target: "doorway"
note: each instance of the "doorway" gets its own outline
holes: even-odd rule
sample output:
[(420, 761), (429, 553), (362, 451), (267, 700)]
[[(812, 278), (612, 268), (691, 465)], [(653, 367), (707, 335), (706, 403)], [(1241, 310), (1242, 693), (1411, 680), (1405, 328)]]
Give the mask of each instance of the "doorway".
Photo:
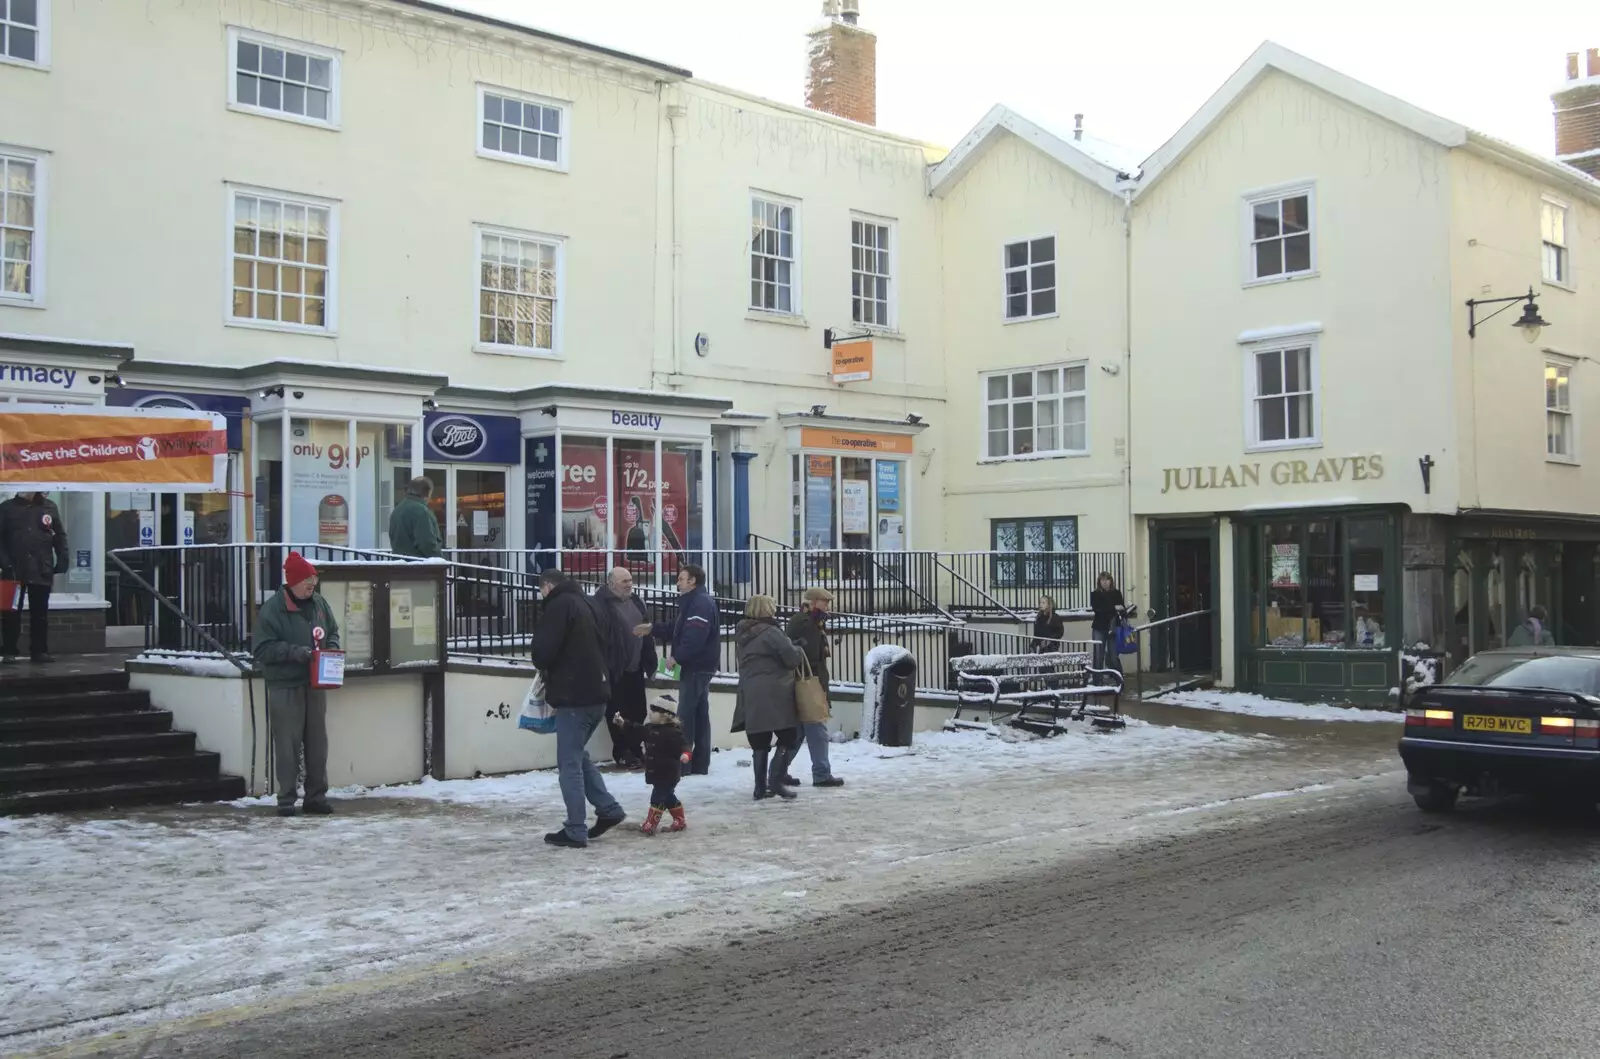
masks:
[(1182, 674), (1215, 673), (1217, 656), (1216, 571), (1217, 536), (1214, 525), (1202, 524), (1155, 526), (1152, 530), (1152, 566), (1153, 572), (1150, 621), (1177, 619), (1152, 631), (1150, 639), (1150, 662), (1155, 671)]

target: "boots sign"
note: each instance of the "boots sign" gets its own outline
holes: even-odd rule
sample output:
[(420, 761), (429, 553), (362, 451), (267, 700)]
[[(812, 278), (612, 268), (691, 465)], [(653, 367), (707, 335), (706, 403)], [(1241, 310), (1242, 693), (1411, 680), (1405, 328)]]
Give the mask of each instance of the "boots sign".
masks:
[(1255, 463), (1168, 468), (1163, 469), (1164, 478), (1161, 492), (1258, 487), (1265, 483), (1280, 487), (1380, 480), (1385, 475), (1382, 455), (1348, 457), (1335, 457), (1313, 460), (1280, 460), (1269, 464)]

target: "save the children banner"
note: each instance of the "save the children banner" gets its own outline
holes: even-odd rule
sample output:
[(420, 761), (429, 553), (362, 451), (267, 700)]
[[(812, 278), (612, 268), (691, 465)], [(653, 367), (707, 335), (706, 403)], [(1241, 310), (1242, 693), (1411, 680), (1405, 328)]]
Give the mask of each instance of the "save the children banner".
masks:
[(0, 485), (15, 491), (220, 491), (225, 488), (228, 446), (225, 416), (210, 412), (165, 409), (13, 404), (0, 406)]

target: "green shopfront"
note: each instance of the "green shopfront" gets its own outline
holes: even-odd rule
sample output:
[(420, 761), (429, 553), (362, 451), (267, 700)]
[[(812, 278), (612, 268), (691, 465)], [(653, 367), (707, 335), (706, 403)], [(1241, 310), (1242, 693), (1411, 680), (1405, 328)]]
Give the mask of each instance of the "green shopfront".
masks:
[(1397, 681), (1405, 601), (1402, 597), (1401, 533), (1404, 509), (1380, 507), (1336, 507), (1253, 512), (1231, 515), (1234, 549), (1234, 635), (1236, 676), (1240, 688), (1275, 697), (1369, 704), (1381, 703)]
[(1526, 620), (1534, 606), (1543, 607), (1548, 617), (1546, 625), (1558, 644), (1591, 646), (1600, 643), (1600, 594), (1597, 590), (1597, 565), (1600, 561), (1600, 520), (1516, 512), (1468, 512), (1447, 521), (1449, 574), (1444, 616), (1452, 665), (1479, 651), (1504, 646), (1511, 631)]

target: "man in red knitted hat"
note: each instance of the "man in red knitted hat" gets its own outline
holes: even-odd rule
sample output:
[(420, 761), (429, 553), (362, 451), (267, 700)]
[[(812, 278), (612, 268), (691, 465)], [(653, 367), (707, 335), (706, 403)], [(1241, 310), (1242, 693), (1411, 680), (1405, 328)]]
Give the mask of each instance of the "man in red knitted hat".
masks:
[(318, 577), (315, 567), (299, 553), (291, 552), (285, 562), (282, 588), (260, 608), (253, 632), (253, 654), (261, 669), (267, 693), (269, 724), (273, 747), (279, 816), (294, 816), (301, 755), (304, 754), (305, 794), (303, 807), (306, 814), (327, 815), (333, 811), (326, 799), (328, 784), (327, 773), (326, 692), (311, 687), (311, 666), (314, 649), (339, 650), (339, 630), (328, 603), (316, 592)]

